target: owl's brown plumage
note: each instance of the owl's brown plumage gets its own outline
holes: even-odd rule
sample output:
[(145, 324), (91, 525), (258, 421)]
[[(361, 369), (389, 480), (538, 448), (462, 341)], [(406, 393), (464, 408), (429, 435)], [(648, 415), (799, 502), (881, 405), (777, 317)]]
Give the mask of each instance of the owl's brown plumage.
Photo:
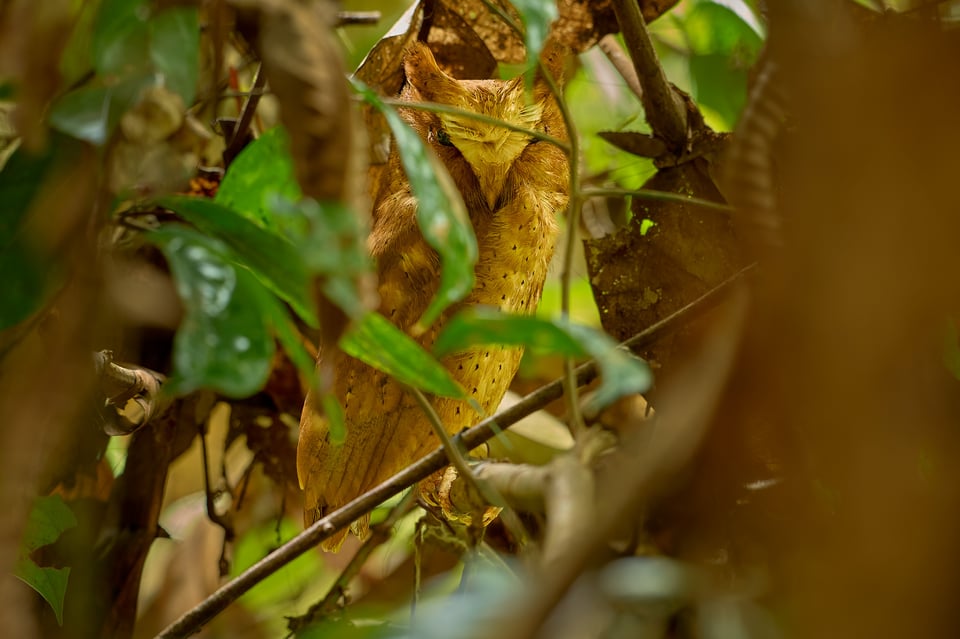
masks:
[[(429, 350), (444, 322), (460, 308), (473, 305), (497, 306), (508, 312), (532, 313), (538, 303), (558, 231), (556, 216), (566, 205), (568, 193), (568, 162), (562, 150), (518, 132), (460, 117), (403, 108), (402, 115), (441, 159), (461, 192), (476, 234), (479, 252), (474, 290), (463, 300), (449, 309), (417, 340)], [(415, 400), (388, 376), (339, 351), (333, 355), (337, 375), (334, 392), (345, 411), (346, 441), (338, 447), (330, 442), (326, 419), (315, 413), (309, 397), (302, 414), (297, 469), (305, 495), (305, 519), (309, 523), (350, 501), (440, 445)], [(439, 259), (420, 234), (415, 215), (417, 205), (395, 149), (389, 160), (375, 204), (368, 248), (377, 262), (381, 314), (408, 332), (424, 311), (439, 286)], [(514, 80), (456, 80), (441, 72), (427, 46), (417, 43), (408, 52), (403, 63), (407, 82), (400, 99), (411, 102), (437, 102), (480, 113), (564, 139), (566, 133), (559, 110), (542, 81), (535, 83), (532, 103), (528, 104), (521, 77)], [(514, 348), (482, 347), (445, 357), (442, 362), (488, 414), (497, 407), (517, 369), (522, 351)], [(443, 398), (431, 399), (448, 432), (455, 433), (476, 423), (478, 415), (466, 402)], [(556, 77), (561, 62), (559, 50), (544, 58)], [(328, 540), (324, 548), (338, 548), (346, 533)], [(363, 535), (368, 525), (364, 519), (356, 529)]]

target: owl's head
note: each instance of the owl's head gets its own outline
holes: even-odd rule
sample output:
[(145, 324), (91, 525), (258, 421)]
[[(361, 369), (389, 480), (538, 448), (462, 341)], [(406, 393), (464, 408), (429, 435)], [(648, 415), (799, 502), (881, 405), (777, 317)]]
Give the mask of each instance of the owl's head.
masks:
[[(557, 138), (566, 138), (561, 115), (545, 83), (538, 78), (530, 101), (525, 93), (522, 76), (511, 80), (456, 80), (445, 73), (439, 67), (430, 49), (418, 41), (408, 50), (404, 60), (407, 88), (404, 93), (405, 100), (424, 101), (448, 105), (501, 120), (523, 128), (542, 131)], [(464, 116), (421, 112), (412, 115), (414, 125), (442, 157), (459, 154), (466, 162), (476, 178), (483, 200), (491, 210), (495, 210), (511, 168), (519, 156), (537, 140), (526, 134)], [(556, 53), (552, 66), (557, 67), (561, 56)], [(560, 75), (551, 67), (552, 73), (556, 79)]]

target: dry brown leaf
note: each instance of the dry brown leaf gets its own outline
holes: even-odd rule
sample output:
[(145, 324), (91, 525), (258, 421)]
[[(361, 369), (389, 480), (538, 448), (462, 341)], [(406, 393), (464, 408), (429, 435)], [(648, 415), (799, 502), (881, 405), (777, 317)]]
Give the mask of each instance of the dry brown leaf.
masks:
[[(615, 234), (584, 242), (588, 268), (604, 329), (619, 340), (626, 339), (684, 306), (735, 273), (741, 266), (740, 252), (730, 213), (673, 202), (663, 202), (634, 198), (631, 222)], [(644, 185), (645, 189), (677, 193), (718, 202), (723, 201), (706, 170), (706, 160), (697, 160), (678, 167), (662, 169)], [(670, 358), (676, 337), (662, 340), (641, 355), (658, 365), (664, 365)]]

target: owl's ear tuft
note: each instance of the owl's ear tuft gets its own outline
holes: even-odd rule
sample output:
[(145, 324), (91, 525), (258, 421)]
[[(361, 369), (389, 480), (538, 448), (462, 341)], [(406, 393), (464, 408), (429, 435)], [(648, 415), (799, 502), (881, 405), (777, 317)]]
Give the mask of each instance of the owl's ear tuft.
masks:
[[(545, 68), (550, 74), (558, 86), (563, 86), (565, 78), (564, 77), (566, 62), (570, 52), (568, 48), (556, 39), (552, 37), (548, 37), (544, 44), (540, 54), (540, 60)], [(538, 71), (538, 78), (542, 73), (542, 71)]]
[(414, 42), (406, 51), (403, 64), (407, 82), (416, 89), (422, 99), (433, 102), (450, 103), (453, 97), (460, 92), (460, 88), (456, 81), (440, 69), (432, 52), (426, 45), (420, 42)]

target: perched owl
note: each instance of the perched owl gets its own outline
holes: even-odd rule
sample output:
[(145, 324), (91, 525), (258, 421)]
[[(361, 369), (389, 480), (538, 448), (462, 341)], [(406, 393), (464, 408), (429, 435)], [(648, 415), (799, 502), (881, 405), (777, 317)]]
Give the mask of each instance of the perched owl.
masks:
[[(462, 194), (478, 241), (475, 287), (466, 298), (446, 311), (433, 326), (416, 339), (429, 350), (445, 320), (462, 308), (474, 305), (494, 306), (513, 313), (533, 313), (539, 300), (558, 232), (556, 217), (565, 208), (568, 197), (568, 162), (563, 150), (518, 132), (454, 115), (442, 115), (402, 108), (402, 117), (416, 130), (445, 165)], [(326, 419), (315, 412), (309, 396), (302, 415), (297, 465), (300, 482), (305, 492), (305, 519), (308, 524), (372, 488), (440, 445), (415, 399), (390, 377), (339, 351), (333, 354), (336, 373), (334, 392), (345, 412), (346, 440), (341, 446), (331, 443)], [(375, 201), (368, 247), (376, 261), (379, 280), (380, 312), (404, 331), (411, 331), (439, 287), (439, 255), (424, 241), (415, 219), (417, 205), (394, 148)], [(452, 105), (565, 139), (566, 132), (560, 112), (546, 85), (539, 78), (529, 99), (522, 80), (455, 80), (441, 71), (428, 47), (417, 42), (403, 59), (406, 83), (401, 100)], [(448, 356), (441, 361), (488, 414), (496, 409), (517, 369), (522, 351), (516, 348), (482, 347)], [(451, 435), (478, 422), (479, 415), (464, 401), (433, 397), (431, 402)], [(543, 57), (553, 76), (558, 79), (563, 57), (556, 48)], [(340, 548), (345, 532), (325, 542), (326, 549)], [(366, 518), (353, 526), (358, 535), (367, 533)]]

